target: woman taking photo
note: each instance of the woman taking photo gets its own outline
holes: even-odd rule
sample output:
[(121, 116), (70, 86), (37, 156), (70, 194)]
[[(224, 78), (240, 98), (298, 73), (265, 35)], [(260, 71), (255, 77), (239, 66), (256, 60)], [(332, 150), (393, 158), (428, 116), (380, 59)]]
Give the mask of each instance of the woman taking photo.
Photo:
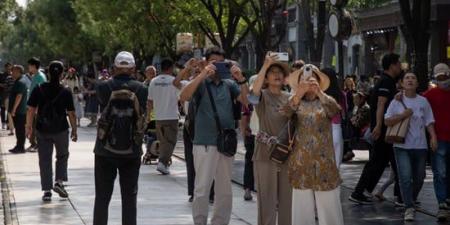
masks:
[[(42, 199), (45, 202), (51, 201), (52, 189), (63, 198), (67, 198), (68, 194), (64, 188), (63, 182), (67, 181), (67, 165), (69, 154), (69, 125), (67, 121), (67, 115), (69, 118), (72, 130), (71, 137), (73, 142), (77, 141), (77, 125), (73, 100), (70, 90), (65, 88), (60, 84), (60, 80), (63, 73), (63, 64), (59, 61), (52, 61), (49, 66), (50, 82), (42, 84), (33, 90), (28, 101), (27, 123), (26, 128), (28, 138), (33, 133), (32, 126), (35, 113), (38, 112), (36, 119), (36, 125), (38, 148), (39, 162), (41, 182), (41, 187), (44, 192)], [(53, 173), (52, 166), (53, 146), (56, 150), (55, 183), (53, 187)]]
[[(256, 184), (258, 204), (258, 225), (291, 225), (291, 219), (292, 189), (290, 185), (287, 174), (288, 169), (287, 164), (278, 164), (270, 160), (270, 145), (265, 143), (257, 139), (253, 160)], [(276, 136), (280, 133), (287, 122), (288, 118), (280, 113), (281, 107), (288, 105), (289, 93), (282, 91), (284, 83), (284, 79), (288, 74), (288, 67), (283, 63), (277, 62), (276, 56), (270, 56), (267, 54), (264, 64), (258, 74), (253, 86), (249, 100), (255, 107), (255, 111), (259, 119), (259, 131), (257, 136)], [(265, 84), (267, 88), (261, 89)]]
[(415, 217), (415, 213), (414, 204), (422, 187), (426, 173), (425, 172), (428, 144), (427, 146), (426, 129), (430, 135), (431, 150), (435, 151), (437, 147), (437, 139), (434, 127), (434, 119), (431, 107), (426, 98), (416, 94), (416, 90), (418, 86), (418, 81), (416, 75), (412, 73), (407, 73), (401, 78), (400, 82), (403, 89), (403, 95), (398, 99), (393, 100), (389, 106), (385, 115), (385, 122), (386, 126), (392, 126), (397, 124), (408, 118), (411, 118), (409, 124), (408, 130), (406, 134), (404, 143), (394, 143), (394, 152), (397, 165), (401, 194), (405, 205), (404, 221), (413, 221)]
[(299, 132), (295, 135), (295, 147), (288, 160), (289, 180), (293, 188), (292, 224), (299, 225), (307, 225), (316, 224), (315, 208), (317, 208), (318, 225), (343, 225), (343, 217), (340, 198), (340, 188), (341, 180), (338, 169), (336, 164), (332, 133), (332, 124), (331, 119), (339, 112), (341, 108), (332, 97), (325, 94), (324, 91), (330, 86), (330, 79), (316, 67), (310, 64), (304, 66), (302, 70), (290, 74), (289, 83), (292, 89), (295, 93), (290, 101), (291, 108), (290, 113), (295, 113), (297, 117), (296, 128)]

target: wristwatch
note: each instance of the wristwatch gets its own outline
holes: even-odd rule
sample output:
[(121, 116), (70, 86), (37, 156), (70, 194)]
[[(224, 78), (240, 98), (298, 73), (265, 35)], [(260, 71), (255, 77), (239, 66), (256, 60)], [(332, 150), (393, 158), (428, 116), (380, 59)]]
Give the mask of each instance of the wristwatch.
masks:
[(246, 77), (244, 80), (240, 82), (238, 81), (237, 80), (237, 84), (241, 85), (246, 84), (248, 80), (247, 79)]

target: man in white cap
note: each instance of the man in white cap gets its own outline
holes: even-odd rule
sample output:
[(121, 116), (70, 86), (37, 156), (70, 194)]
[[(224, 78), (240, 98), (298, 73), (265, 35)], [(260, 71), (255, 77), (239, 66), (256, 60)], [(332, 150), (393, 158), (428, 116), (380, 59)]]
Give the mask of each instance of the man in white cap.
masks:
[(142, 117), (145, 111), (147, 92), (145, 87), (139, 82), (132, 79), (131, 75), (135, 73), (135, 60), (131, 53), (122, 51), (116, 57), (114, 63), (114, 74), (113, 79), (106, 81), (101, 81), (97, 86), (97, 95), (100, 106), (104, 109), (101, 117), (98, 123), (98, 132), (97, 139), (94, 151), (95, 155), (95, 182), (96, 190), (93, 225), (106, 225), (108, 221), (108, 209), (111, 196), (113, 192), (114, 183), (118, 170), (120, 177), (120, 182), (122, 198), (122, 224), (131, 225), (136, 225), (136, 211), (138, 180), (140, 165), (140, 160), (142, 153), (142, 130), (139, 126), (143, 124)]
[(447, 154), (450, 154), (450, 105), (445, 103), (450, 99), (450, 70), (449, 66), (443, 63), (439, 63), (434, 68), (434, 77), (437, 82), (437, 87), (429, 90), (423, 94), (425, 96), (431, 105), (435, 120), (435, 129), (438, 141), (438, 148), (432, 155), (432, 167), (435, 193), (439, 204), (439, 210), (437, 216), (439, 220), (445, 220), (449, 210), (448, 206), (450, 193), (449, 191), (450, 185), (449, 180), (450, 172), (448, 168), (449, 163)]

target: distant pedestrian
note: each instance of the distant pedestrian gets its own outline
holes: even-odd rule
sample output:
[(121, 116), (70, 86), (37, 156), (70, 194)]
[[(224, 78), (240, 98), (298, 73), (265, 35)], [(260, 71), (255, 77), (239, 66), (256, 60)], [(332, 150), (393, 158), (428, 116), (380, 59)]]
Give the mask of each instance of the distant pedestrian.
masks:
[(83, 116), (83, 110), (82, 105), (83, 99), (83, 95), (82, 95), (79, 87), (74, 87), (73, 92), (73, 101), (74, 103), (77, 120), (77, 124), (79, 128), (81, 125), (81, 119)]
[(8, 77), (11, 77), (12, 73), (12, 69), (13, 65), (11, 63), (7, 62), (4, 66), (5, 70), (0, 75), (0, 114), (2, 126), (2, 129), (6, 129), (8, 124), (7, 104), (9, 96), (9, 94), (11, 90), (11, 85), (8, 84)]
[[(45, 74), (40, 70), (41, 63), (39, 59), (35, 57), (34, 57), (28, 60), (28, 71), (31, 77), (31, 84), (27, 98), (29, 97), (36, 87), (46, 82), (47, 82), (47, 78)], [(33, 126), (33, 131), (30, 138), (29, 139), (31, 146), (26, 149), (27, 151), (32, 152), (36, 152), (37, 150), (36, 127), (36, 123), (34, 123)], [(36, 122), (36, 118), (32, 121)]]
[[(36, 126), (41, 183), (41, 187), (44, 192), (42, 199), (45, 202), (51, 201), (52, 193), (51, 193), (52, 188), (61, 198), (67, 198), (68, 194), (64, 187), (63, 182), (69, 181), (67, 173), (69, 153), (69, 125), (67, 121), (67, 115), (69, 118), (71, 129), (70, 137), (75, 143), (77, 140), (77, 125), (74, 105), (71, 91), (60, 84), (60, 80), (63, 74), (64, 67), (62, 62), (58, 61), (52, 61), (49, 66), (49, 70), (50, 82), (39, 85), (32, 92), (28, 101), (27, 124), (27, 136), (31, 137), (33, 132), (32, 125), (35, 118), (34, 116), (37, 112), (36, 121)], [(56, 150), (55, 183), (53, 186), (53, 178), (52, 159), (54, 146)]]
[(157, 138), (160, 143), (159, 154), (159, 161), (157, 167), (157, 171), (164, 175), (170, 174), (169, 166), (170, 168), (171, 159), (177, 140), (179, 115), (178, 106), (178, 100), (179, 90), (173, 85), (173, 81), (175, 78), (173, 74), (174, 68), (174, 64), (172, 60), (166, 59), (161, 62), (161, 67), (162, 73), (155, 77), (151, 82), (148, 89), (148, 111), (154, 110), (156, 122), (156, 132)]
[(97, 94), (100, 105), (105, 108), (98, 123), (98, 129), (97, 138), (94, 151), (95, 155), (95, 199), (93, 225), (106, 225), (108, 222), (108, 217), (109, 205), (113, 191), (116, 177), (118, 171), (120, 178), (120, 182), (122, 201), (122, 225), (136, 225), (137, 206), (138, 179), (141, 162), (143, 133), (143, 116), (145, 112), (147, 90), (141, 83), (132, 79), (131, 76), (135, 71), (135, 59), (131, 53), (123, 51), (116, 56), (114, 63), (114, 78), (107, 81), (101, 81), (97, 86)]
[(16, 131), (17, 145), (12, 149), (8, 152), (15, 153), (24, 153), (25, 151), (24, 145), (25, 145), (26, 136), (25, 132), (26, 116), (27, 104), (26, 106), (29, 86), (30, 88), (30, 83), (29, 79), (25, 77), (24, 72), (23, 66), (19, 65), (14, 65), (12, 69), (12, 77), (15, 81), (10, 93), (9, 98), (9, 103), (8, 110), (11, 115), (14, 122), (14, 126)]

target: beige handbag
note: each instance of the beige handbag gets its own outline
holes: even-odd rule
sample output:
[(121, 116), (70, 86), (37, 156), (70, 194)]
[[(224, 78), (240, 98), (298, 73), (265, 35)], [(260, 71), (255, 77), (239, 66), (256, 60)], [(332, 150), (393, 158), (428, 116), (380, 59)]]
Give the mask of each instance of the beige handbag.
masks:
[[(401, 144), (405, 142), (405, 138), (408, 131), (410, 121), (411, 117), (407, 117), (409, 118), (404, 119), (400, 122), (392, 126), (388, 126), (385, 138), (385, 142), (393, 144), (395, 143), (399, 143)], [(402, 105), (405, 109), (406, 110), (407, 108), (403, 101), (400, 101)]]

